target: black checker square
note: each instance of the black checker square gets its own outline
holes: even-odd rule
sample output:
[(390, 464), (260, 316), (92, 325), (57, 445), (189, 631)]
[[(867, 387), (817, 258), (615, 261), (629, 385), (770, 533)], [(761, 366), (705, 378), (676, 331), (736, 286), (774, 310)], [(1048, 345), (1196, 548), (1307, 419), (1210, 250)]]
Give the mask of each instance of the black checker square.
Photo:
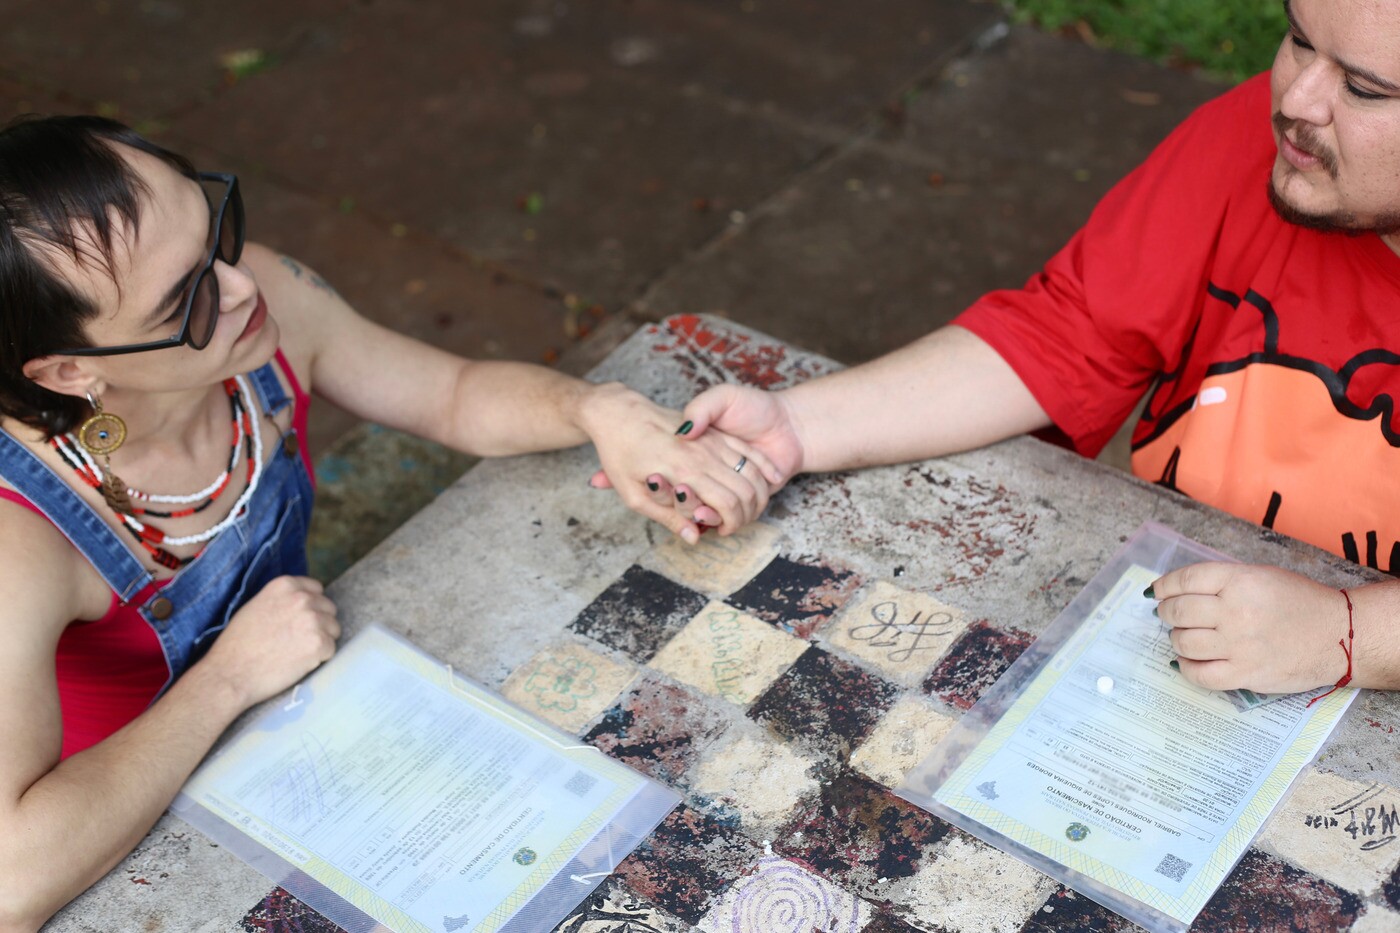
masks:
[(728, 603), (797, 637), (807, 639), (843, 605), (864, 580), (848, 570), (810, 558), (793, 558), (777, 556), (750, 581), (726, 599)]
[(841, 763), (848, 762), (851, 752), (867, 737), (898, 697), (900, 689), (877, 675), (814, 646), (810, 648), (749, 707), (748, 716), (768, 726), (786, 739), (799, 742)]
[(626, 654), (639, 663), (646, 664), (666, 642), (708, 603), (707, 597), (652, 571), (633, 564), (570, 623), (569, 629)]

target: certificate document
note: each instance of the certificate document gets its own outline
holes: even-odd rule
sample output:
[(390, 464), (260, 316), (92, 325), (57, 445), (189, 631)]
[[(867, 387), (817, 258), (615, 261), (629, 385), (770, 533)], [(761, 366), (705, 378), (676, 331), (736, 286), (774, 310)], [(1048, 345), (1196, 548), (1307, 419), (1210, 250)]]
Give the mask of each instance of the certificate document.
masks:
[[(444, 666), (381, 628), (369, 628), (354, 638), (323, 668), (297, 688), (292, 698), (266, 714), (203, 765), (185, 787), (175, 811), (206, 830), (215, 824), (216, 837), (227, 839), (229, 830), (252, 845), (234, 845), (236, 852), (273, 856), (270, 861), (308, 891), (293, 891), (343, 926), (362, 928), (371, 919), (399, 933), (501, 930), (527, 904), (540, 920), (540, 894), (559, 903), (558, 920), (593, 887), (577, 873), (594, 869), (604, 875), (674, 804), (676, 795), (572, 738), (541, 724), (493, 695), (453, 676)], [(592, 840), (600, 856), (593, 865), (578, 860)], [(350, 906), (350, 924), (334, 913)], [(265, 871), (268, 858), (248, 860)]]
[(1356, 693), (1342, 689), (1307, 707), (1323, 689), (1258, 704), (1191, 685), (1170, 664), (1174, 657), (1166, 627), (1152, 612), (1155, 603), (1141, 594), (1163, 571), (1121, 562), (1101, 585), (1107, 592), (1029, 678), (936, 790), (930, 808), (1152, 930), (1184, 930), (1223, 881), (1301, 770), (1314, 756)]

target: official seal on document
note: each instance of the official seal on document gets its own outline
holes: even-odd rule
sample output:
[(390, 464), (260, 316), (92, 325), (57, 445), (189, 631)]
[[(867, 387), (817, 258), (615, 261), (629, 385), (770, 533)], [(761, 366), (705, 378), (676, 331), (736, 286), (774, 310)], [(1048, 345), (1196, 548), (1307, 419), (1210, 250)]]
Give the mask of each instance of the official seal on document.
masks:
[(515, 862), (522, 866), (528, 866), (536, 862), (537, 854), (532, 848), (524, 847), (514, 853), (512, 857)]
[(1079, 842), (1084, 840), (1090, 833), (1090, 828), (1083, 824), (1078, 822), (1073, 822), (1065, 829), (1065, 834), (1068, 839), (1074, 842)]

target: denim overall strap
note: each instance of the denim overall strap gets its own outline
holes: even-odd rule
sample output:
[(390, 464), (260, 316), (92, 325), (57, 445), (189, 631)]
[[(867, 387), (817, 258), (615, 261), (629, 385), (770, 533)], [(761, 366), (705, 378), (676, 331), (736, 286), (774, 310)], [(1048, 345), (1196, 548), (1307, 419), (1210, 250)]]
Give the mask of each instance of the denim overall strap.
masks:
[(85, 557), (121, 601), (125, 602), (153, 581), (152, 576), (97, 511), (30, 450), (7, 432), (0, 430), (0, 475), (45, 515)]
[[(242, 606), (258, 594), (269, 581), (283, 575), (305, 575), (307, 571), (305, 547), (313, 494), (310, 477), (299, 454), (294, 430), (283, 433), (283, 443), (264, 457), (260, 481), (238, 518), (207, 544), (203, 552), (137, 609), (159, 638), (170, 674), (167, 686), (204, 654)], [(292, 401), (281, 388), (272, 363), (246, 375), (259, 396), (259, 403), (269, 415)]]
[(270, 416), (275, 415), (293, 401), (284, 391), (275, 371), (275, 364), (270, 360), (267, 364), (248, 374), (250, 382), (259, 397), (265, 413)]

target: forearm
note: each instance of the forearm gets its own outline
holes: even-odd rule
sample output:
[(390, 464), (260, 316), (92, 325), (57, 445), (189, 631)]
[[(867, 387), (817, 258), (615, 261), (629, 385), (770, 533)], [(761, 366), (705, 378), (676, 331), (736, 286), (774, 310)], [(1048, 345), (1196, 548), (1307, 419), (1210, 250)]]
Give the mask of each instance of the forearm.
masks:
[(1011, 367), (981, 339), (961, 328), (946, 327), (880, 359), (782, 392), (802, 444), (804, 472), (820, 472), (910, 461), (975, 448), (1049, 425), (1049, 419)]
[(518, 362), (467, 359), (369, 322), (338, 301), (321, 302), (303, 310), (308, 316), (288, 341), (305, 357), (306, 381), (318, 395), (363, 418), (477, 456), (503, 456), (578, 445), (590, 439), (579, 425), (581, 403), (596, 393), (589, 383), (545, 367)]
[(61, 762), (10, 804), (0, 820), (0, 930), (32, 930), (106, 873), (140, 842), (223, 730), (246, 706), (234, 687), (201, 663), (190, 670), (149, 710), (108, 739)]
[(577, 446), (591, 439), (585, 427), (587, 407), (601, 394), (618, 387), (600, 387), (544, 367), (515, 362), (475, 361), (463, 364), (452, 390), (449, 412), (440, 424), (423, 425), (421, 432), (446, 445), (477, 456), (505, 456)]
[[(448, 413), (440, 419), (435, 433), (426, 434), (441, 443), (478, 456), (506, 456), (567, 448), (624, 433), (645, 423), (664, 422), (664, 437), (669, 438), (679, 424), (679, 414), (662, 409), (622, 383), (595, 384), (540, 366), (512, 362), (464, 362), (451, 394), (453, 401)], [(427, 433), (431, 426), (422, 424), (418, 433)]]

